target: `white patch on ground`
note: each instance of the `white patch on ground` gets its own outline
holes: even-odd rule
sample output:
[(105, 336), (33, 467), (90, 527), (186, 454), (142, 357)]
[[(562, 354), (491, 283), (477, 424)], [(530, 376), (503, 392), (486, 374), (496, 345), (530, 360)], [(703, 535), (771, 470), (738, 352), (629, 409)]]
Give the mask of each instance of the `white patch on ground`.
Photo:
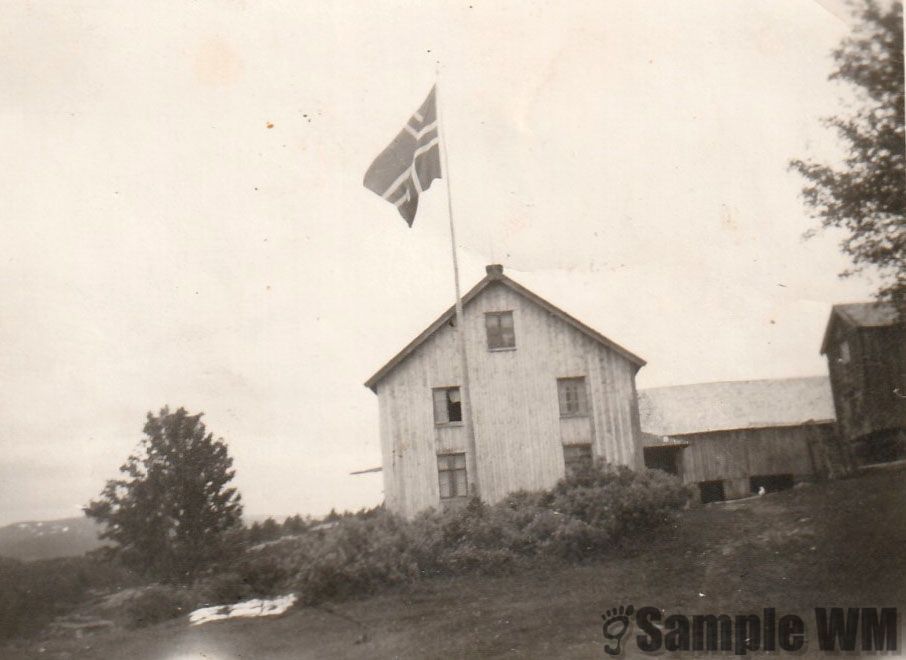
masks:
[(212, 621), (242, 617), (244, 618), (281, 615), (290, 608), (296, 601), (296, 594), (290, 594), (272, 599), (254, 599), (230, 605), (206, 607), (190, 612), (189, 619), (191, 625), (198, 625)]

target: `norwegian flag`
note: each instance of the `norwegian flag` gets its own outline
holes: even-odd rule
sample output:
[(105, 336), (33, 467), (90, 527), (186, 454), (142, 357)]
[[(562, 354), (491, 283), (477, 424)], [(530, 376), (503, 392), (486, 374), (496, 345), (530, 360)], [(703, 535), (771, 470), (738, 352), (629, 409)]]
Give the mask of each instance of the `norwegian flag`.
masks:
[(435, 87), (431, 91), (421, 106), (412, 116), (397, 136), (377, 157), (368, 169), (363, 180), (364, 186), (396, 206), (401, 215), (411, 228), (415, 218), (419, 195), (430, 187), (434, 179), (441, 178), (440, 152)]

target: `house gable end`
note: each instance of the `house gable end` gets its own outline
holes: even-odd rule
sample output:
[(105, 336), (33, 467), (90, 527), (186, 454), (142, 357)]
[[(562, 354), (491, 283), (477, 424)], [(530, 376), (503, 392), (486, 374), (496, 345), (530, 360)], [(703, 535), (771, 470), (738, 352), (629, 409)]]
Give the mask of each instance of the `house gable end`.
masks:
[[(464, 309), (491, 285), (496, 284), (506, 287), (596, 342), (607, 347), (634, 365), (635, 371), (646, 364), (644, 360), (609, 339), (506, 276), (499, 271), (489, 269), (489, 274), (464, 295), (462, 300)], [(372, 376), (364, 384), (377, 393), (377, 386), (384, 378), (437, 333), (447, 324), (455, 319), (455, 306), (451, 306), (429, 326)]]

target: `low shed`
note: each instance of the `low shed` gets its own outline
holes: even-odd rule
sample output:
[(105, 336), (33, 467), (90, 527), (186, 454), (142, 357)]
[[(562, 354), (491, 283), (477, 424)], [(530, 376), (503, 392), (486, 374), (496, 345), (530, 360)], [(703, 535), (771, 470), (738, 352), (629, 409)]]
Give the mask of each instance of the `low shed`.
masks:
[(707, 383), (648, 389), (639, 391), (639, 406), (646, 464), (675, 473), (687, 484), (696, 484), (703, 502), (744, 497), (764, 489), (768, 491), (791, 487), (795, 482), (828, 476), (834, 461), (829, 455), (838, 446), (832, 394), (828, 377)]

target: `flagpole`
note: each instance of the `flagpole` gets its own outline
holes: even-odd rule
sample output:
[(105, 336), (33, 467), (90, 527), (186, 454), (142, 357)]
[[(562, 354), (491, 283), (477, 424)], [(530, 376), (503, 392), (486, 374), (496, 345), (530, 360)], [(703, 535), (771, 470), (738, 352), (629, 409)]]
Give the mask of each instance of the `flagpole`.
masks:
[(468, 362), (466, 352), (467, 345), (460, 285), (455, 228), (453, 212), (450, 170), (448, 164), (445, 137), (446, 132), (443, 126), (439, 84), (439, 62), (437, 72), (437, 81), (435, 85), (435, 98), (442, 159), (442, 178), (446, 181), (448, 214), (450, 230), (456, 301), (455, 302), (456, 325), (459, 344), (462, 375), (462, 398), (461, 402), (466, 443), (466, 461), (469, 495), (473, 497), (480, 497), (477, 456), (470, 392)]

